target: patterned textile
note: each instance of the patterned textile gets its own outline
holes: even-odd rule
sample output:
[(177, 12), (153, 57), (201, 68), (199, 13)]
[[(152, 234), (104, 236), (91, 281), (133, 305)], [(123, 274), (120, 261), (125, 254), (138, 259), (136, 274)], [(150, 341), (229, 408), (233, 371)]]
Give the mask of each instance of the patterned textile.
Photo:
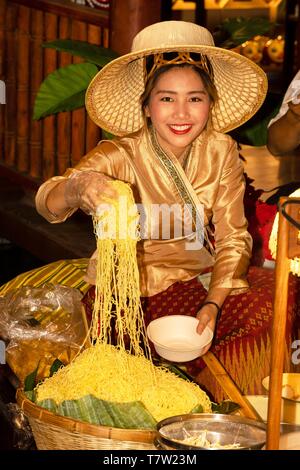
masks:
[[(213, 346), (211, 350), (220, 361), (240, 389), (245, 394), (257, 394), (264, 393), (261, 383), (262, 378), (269, 374), (270, 360), (270, 339), (272, 320), (272, 305), (274, 290), (274, 272), (260, 267), (250, 267), (248, 278), (251, 288), (246, 292), (238, 295), (230, 296), (225, 301), (217, 328)], [(25, 285), (38, 287), (47, 284), (61, 284), (77, 288), (85, 295), (83, 300), (89, 313), (93, 303), (93, 288), (82, 280), (89, 260), (86, 259), (58, 261), (20, 275), (0, 288), (0, 295), (4, 295), (10, 290)], [(194, 279), (187, 282), (177, 282), (164, 292), (148, 298), (142, 298), (146, 324), (155, 318), (165, 315), (175, 314), (196, 315), (198, 309), (206, 296), (206, 292), (201, 284)], [(284, 371), (288, 372), (295, 370), (290, 360), (291, 344), (297, 333), (299, 318), (299, 279), (291, 275), (289, 283), (289, 291)], [(205, 366), (201, 358), (181, 365), (211, 394), (215, 401), (220, 401), (226, 397), (223, 391), (217, 383), (215, 379)]]
[(3, 296), (10, 291), (22, 286), (29, 286), (40, 287), (46, 284), (59, 284), (79, 289), (84, 295), (90, 287), (83, 279), (87, 269), (88, 259), (82, 259), (68, 260), (68, 259), (51, 263), (39, 268), (23, 273), (0, 287), (0, 296)]
[(267, 203), (259, 199), (265, 191), (259, 189), (255, 189), (252, 184), (254, 180), (248, 177), (247, 173), (244, 173), (246, 184), (244, 199), (244, 204), (245, 214), (248, 221), (248, 230), (252, 237), (253, 241), (252, 255), (250, 263), (253, 266), (263, 266), (265, 259), (272, 260), (272, 256), (269, 249), (268, 245), (273, 223), (274, 221), (277, 210), (277, 203)]
[[(261, 394), (266, 393), (261, 384), (262, 379), (270, 373), (270, 339), (272, 324), (272, 306), (274, 290), (274, 271), (252, 266), (249, 271), (248, 279), (251, 287), (248, 291), (239, 295), (229, 296), (224, 303), (221, 316), (217, 326), (215, 339), (211, 350), (223, 365), (230, 376), (244, 394)], [(146, 298), (142, 298), (142, 303), (146, 326), (153, 319), (166, 315), (178, 314), (185, 315), (196, 315), (199, 307), (206, 297), (206, 290), (196, 279), (186, 282), (178, 282), (162, 293)], [(292, 340), (297, 337), (297, 324), (299, 320), (299, 305), (297, 305), (297, 288), (299, 288), (299, 280), (291, 275), (289, 285), (289, 292), (284, 371), (288, 372), (294, 369), (290, 361)], [(217, 401), (221, 401), (227, 397), (205, 365), (201, 358), (184, 364), (179, 364), (180, 367), (184, 367), (212, 396)], [(86, 306), (89, 318), (91, 317), (95, 289), (91, 288), (83, 300)]]

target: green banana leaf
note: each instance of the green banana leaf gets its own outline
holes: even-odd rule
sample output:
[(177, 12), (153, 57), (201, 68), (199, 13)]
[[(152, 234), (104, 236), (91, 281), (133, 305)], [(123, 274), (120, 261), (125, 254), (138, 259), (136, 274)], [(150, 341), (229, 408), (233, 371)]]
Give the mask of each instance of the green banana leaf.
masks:
[(26, 391), (24, 389), (24, 393), (27, 398), (31, 401), (35, 403), (35, 392), (34, 390)]
[[(57, 413), (57, 406), (54, 400), (52, 399), (46, 399), (41, 401), (37, 404), (40, 406), (51, 412), (56, 413)], [(27, 396), (28, 398), (28, 395)]]
[(118, 57), (117, 53), (110, 49), (95, 45), (93, 45), (87, 42), (78, 40), (60, 39), (47, 42), (42, 45), (45, 48), (52, 48), (58, 51), (67, 52), (73, 55), (83, 57), (86, 61), (102, 67), (104, 66), (112, 60)]
[(196, 414), (197, 413), (203, 413), (203, 408), (201, 404), (198, 404), (197, 406), (192, 409), (190, 413)]
[(44, 400), (36, 403), (37, 405), (60, 415), (69, 417), (93, 424), (130, 429), (155, 429), (157, 423), (152, 416), (141, 402), (137, 401), (128, 403), (115, 403), (99, 399), (91, 395), (88, 395), (77, 400), (65, 400), (57, 406), (53, 400)]
[(24, 383), (24, 392), (31, 392), (34, 390), (36, 383), (36, 379), (40, 361), (39, 361), (37, 366), (35, 370), (26, 377)]
[(66, 67), (60, 68), (48, 75), (41, 85), (35, 100), (33, 118), (35, 120), (63, 111), (70, 111), (84, 106), (86, 89), (91, 81), (98, 71), (97, 65), (87, 63), (81, 63), (79, 64), (72, 64)]
[(229, 414), (233, 413), (239, 409), (240, 409), (240, 405), (236, 403), (229, 400), (225, 400), (218, 404), (212, 402), (212, 411), (213, 413), (224, 414)]
[(64, 366), (64, 363), (58, 359), (55, 359), (50, 368), (50, 377), (52, 377), (60, 368)]

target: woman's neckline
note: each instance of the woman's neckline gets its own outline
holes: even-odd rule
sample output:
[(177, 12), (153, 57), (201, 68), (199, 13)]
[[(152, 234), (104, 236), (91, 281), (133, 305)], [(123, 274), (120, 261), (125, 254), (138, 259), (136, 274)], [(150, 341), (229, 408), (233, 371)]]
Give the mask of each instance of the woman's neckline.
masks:
[(186, 169), (191, 156), (193, 147), (194, 147), (193, 143), (190, 144), (184, 151), (180, 157), (177, 157), (173, 152), (164, 150), (158, 141), (157, 137), (156, 132), (152, 125), (149, 126), (149, 131), (150, 137), (154, 151), (159, 154), (159, 153), (163, 153), (164, 155), (170, 159), (172, 155), (174, 159), (176, 159), (183, 169), (185, 171)]

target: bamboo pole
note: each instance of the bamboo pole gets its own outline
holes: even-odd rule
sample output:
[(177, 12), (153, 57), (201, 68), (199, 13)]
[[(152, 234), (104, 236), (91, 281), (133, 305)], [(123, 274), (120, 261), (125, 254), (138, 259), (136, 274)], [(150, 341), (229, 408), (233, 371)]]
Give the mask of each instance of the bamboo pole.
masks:
[(108, 28), (104, 28), (103, 26), (102, 31), (102, 46), (105, 47), (111, 47), (110, 44), (110, 39), (109, 35), (110, 33)]
[[(73, 111), (72, 114), (72, 133), (71, 154), (71, 158), (72, 166), (76, 165), (85, 153), (85, 136), (86, 128), (85, 130), (86, 113), (85, 109), (81, 108)], [(72, 25), (72, 39), (75, 39), (85, 41), (87, 40), (87, 25), (80, 21), (73, 20)], [(83, 62), (82, 58), (74, 56), (73, 63), (79, 63)]]
[[(5, 106), (4, 102), (5, 92), (5, 73), (4, 69), (5, 47), (5, 28), (6, 6), (6, 0), (3, 0), (0, 4), (0, 80), (3, 81), (3, 88), (0, 89), (0, 161), (4, 162), (4, 136), (5, 114)], [(1, 95), (3, 90), (3, 96)]]
[(18, 9), (16, 5), (10, 2), (7, 3), (6, 20), (5, 60), (6, 76), (6, 93), (9, 98), (8, 102), (5, 106), (5, 120), (4, 141), (5, 162), (7, 166), (12, 167), (15, 165), (16, 157), (16, 120), (17, 86), (16, 82), (17, 64), (16, 56), (17, 52), (16, 43), (16, 36), (15, 32), (17, 24), (17, 19)]
[[(276, 265), (275, 272), (275, 291), (271, 349), (271, 360), (269, 390), (268, 411), (267, 434), (267, 450), (277, 450), (279, 447), (281, 408), (281, 401), (282, 379), (284, 355), (287, 304), (288, 300), (288, 290), (289, 268), (290, 262), (288, 256), (288, 238), (289, 232), (288, 221), (283, 217), (279, 210), (279, 223), (277, 243)], [(284, 201), (288, 198), (280, 198), (280, 206)]]
[[(49, 116), (43, 119), (43, 167), (42, 169), (43, 179), (47, 179), (56, 173), (55, 155), (56, 151), (56, 116)], [(57, 16), (51, 13), (46, 13), (44, 19), (45, 23), (44, 27), (45, 31), (45, 37), (46, 41), (57, 39)], [(44, 48), (44, 68), (45, 76), (57, 69), (57, 53), (54, 49)]]
[[(92, 148), (96, 146), (99, 141), (101, 137), (101, 132), (99, 127), (90, 119), (88, 115), (86, 115), (86, 144), (85, 142), (86, 151), (90, 151)], [(88, 25), (88, 42), (92, 44), (101, 45), (101, 41), (102, 31), (100, 28), (93, 25)]]
[[(63, 174), (67, 168), (71, 165), (71, 136), (72, 132), (71, 127), (71, 112), (60, 112), (57, 116), (57, 166), (58, 174)], [(59, 21), (59, 39), (68, 39), (70, 36), (70, 31), (71, 27), (70, 23), (70, 19), (66, 17), (61, 17)], [(72, 63), (72, 59), (71, 54), (62, 52), (59, 55), (59, 66), (64, 67)]]
[(30, 139), (29, 143), (30, 157), (30, 175), (34, 178), (42, 178), (42, 121), (33, 121), (32, 117), (33, 115), (34, 104), (37, 93), (43, 79), (43, 65), (42, 61), (43, 55), (42, 47), (43, 37), (43, 12), (35, 9), (32, 10), (31, 25), (31, 55), (30, 78)]
[(29, 72), (30, 30), (30, 9), (23, 6), (19, 6), (17, 42), (18, 46), (17, 57), (17, 169), (23, 173), (29, 171), (29, 86)]
[(238, 403), (241, 407), (240, 411), (242, 415), (248, 418), (257, 420), (262, 421), (259, 415), (256, 411), (242, 394), (236, 385), (225, 370), (222, 365), (214, 355), (214, 354), (208, 351), (202, 358), (209, 369), (222, 388), (228, 396), (233, 402)]

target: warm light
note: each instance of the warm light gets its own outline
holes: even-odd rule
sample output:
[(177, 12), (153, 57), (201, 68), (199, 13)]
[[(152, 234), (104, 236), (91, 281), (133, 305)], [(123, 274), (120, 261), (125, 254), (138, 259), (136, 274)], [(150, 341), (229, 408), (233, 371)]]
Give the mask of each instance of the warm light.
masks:
[[(277, 235), (278, 231), (279, 217), (278, 213), (277, 213), (274, 221), (269, 242), (269, 248), (271, 252), (273, 258), (276, 259), (277, 243)], [(290, 272), (295, 275), (300, 276), (300, 258), (296, 257), (290, 260)], [(296, 191), (289, 195), (289, 197), (295, 197), (300, 198), (300, 189), (297, 189)], [(299, 240), (300, 235), (300, 231), (298, 237)]]
[[(280, 4), (282, 0), (205, 0), (205, 8), (208, 9), (238, 9), (263, 8), (272, 7), (272, 8), (276, 7)], [(187, 2), (190, 3), (192, 2)]]
[(195, 10), (196, 6), (196, 2), (186, 2), (183, 0), (178, 0), (174, 2), (172, 6), (172, 10)]

